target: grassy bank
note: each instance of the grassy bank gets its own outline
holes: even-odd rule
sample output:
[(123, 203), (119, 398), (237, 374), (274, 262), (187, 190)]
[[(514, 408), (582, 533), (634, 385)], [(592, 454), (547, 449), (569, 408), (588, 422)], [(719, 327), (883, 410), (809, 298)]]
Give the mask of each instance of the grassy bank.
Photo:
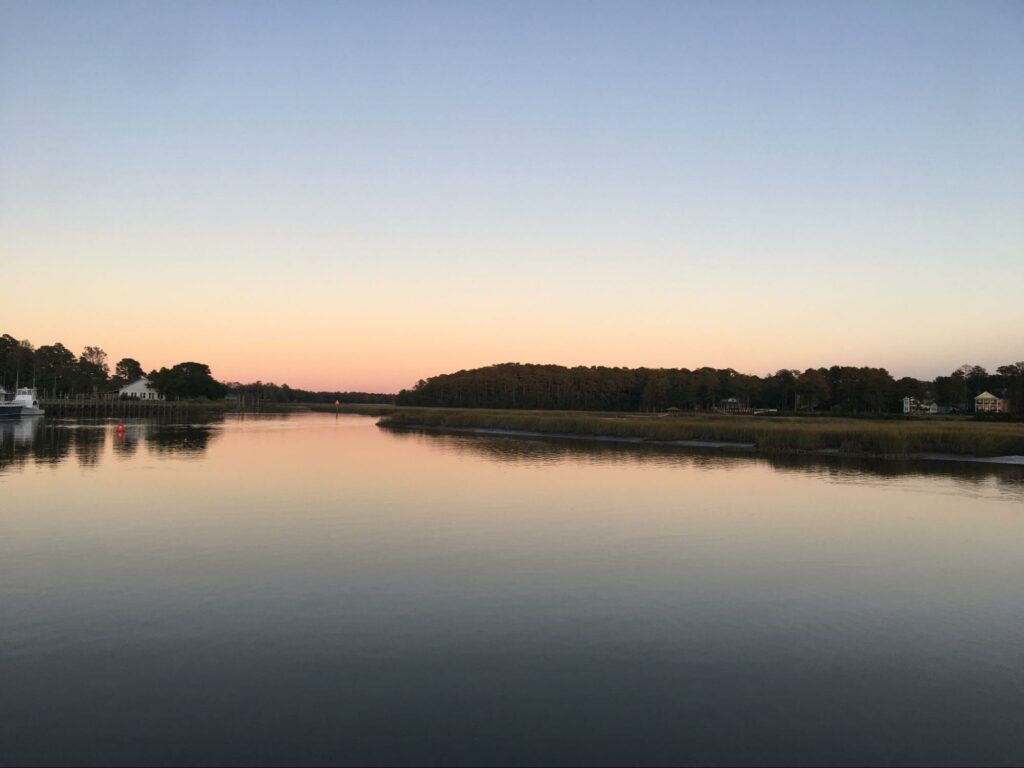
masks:
[(895, 456), (929, 452), (984, 456), (1024, 454), (1024, 423), (989, 423), (964, 420), (874, 420), (825, 417), (780, 418), (747, 416), (697, 415), (666, 416), (569, 412), (455, 409), (400, 408), (379, 421), (380, 426), (393, 428), (462, 429), (469, 428), (524, 431), (589, 437), (628, 438), (656, 441), (692, 440), (751, 443), (761, 452), (775, 452), (837, 450), (845, 454), (867, 454)]

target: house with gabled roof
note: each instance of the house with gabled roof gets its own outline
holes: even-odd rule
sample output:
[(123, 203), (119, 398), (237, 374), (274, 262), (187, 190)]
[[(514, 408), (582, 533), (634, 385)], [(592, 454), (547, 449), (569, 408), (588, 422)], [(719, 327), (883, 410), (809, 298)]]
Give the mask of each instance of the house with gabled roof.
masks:
[(118, 395), (122, 399), (163, 400), (164, 396), (154, 388), (148, 377), (142, 377), (125, 386), (120, 388)]
[(984, 413), (1003, 413), (1008, 412), (1008, 401), (1004, 398), (998, 397), (987, 391), (985, 391), (974, 398), (975, 412)]

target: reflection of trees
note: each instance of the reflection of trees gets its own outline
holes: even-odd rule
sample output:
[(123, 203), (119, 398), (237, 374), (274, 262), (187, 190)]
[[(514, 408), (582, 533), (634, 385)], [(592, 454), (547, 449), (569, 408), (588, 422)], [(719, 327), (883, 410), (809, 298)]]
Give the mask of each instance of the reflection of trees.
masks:
[(775, 469), (783, 472), (812, 473), (837, 483), (862, 483), (865, 477), (888, 479), (911, 477), (944, 477), (952, 480), (962, 487), (979, 487), (992, 481), (999, 485), (1001, 491), (1024, 499), (1024, 466), (978, 462), (901, 459), (872, 459), (842, 456), (830, 457), (809, 457), (797, 455), (774, 457), (769, 461)]
[(85, 467), (95, 467), (99, 462), (106, 439), (106, 430), (102, 425), (91, 426), (80, 426), (69, 431), (74, 434), (74, 444), (76, 457), (80, 466)]
[(145, 437), (146, 444), (152, 452), (161, 455), (179, 454), (198, 455), (206, 451), (211, 440), (219, 434), (219, 430), (213, 426), (205, 425), (168, 425), (152, 424), (147, 426)]
[(72, 447), (71, 436), (67, 430), (53, 428), (47, 425), (40, 418), (23, 418), (19, 419), (0, 421), (0, 471), (7, 467), (21, 465), (31, 460), (38, 464), (57, 463), (67, 456)]
[(71, 451), (72, 441), (72, 430), (48, 424), (44, 424), (35, 434), (35, 439), (31, 446), (31, 451), (34, 461), (38, 464), (57, 464), (64, 460)]
[(25, 463), (32, 456), (35, 437), (39, 430), (40, 424), (40, 419), (5, 419), (0, 421), (0, 471), (13, 465), (19, 465)]
[(62, 463), (72, 452), (81, 467), (97, 467), (101, 462), (104, 448), (109, 435), (115, 455), (128, 461), (136, 456), (140, 445), (147, 445), (156, 454), (162, 456), (180, 455), (194, 457), (203, 454), (220, 430), (214, 423), (182, 425), (141, 422), (127, 423), (123, 436), (118, 434), (115, 425), (108, 422), (60, 423), (48, 422), (44, 419), (13, 419), (0, 421), (0, 471), (32, 461), (38, 465)]
[(114, 454), (120, 458), (131, 458), (136, 454), (144, 431), (143, 425), (126, 425), (125, 431), (119, 434), (115, 429), (112, 436), (112, 443)]
[(394, 439), (416, 441), (424, 444), (474, 453), (499, 462), (553, 464), (565, 461), (582, 461), (602, 463), (634, 463), (655, 459), (690, 464), (697, 455), (666, 447), (648, 444), (561, 438), (475, 435), (397, 430), (387, 430)]
[(812, 474), (834, 482), (862, 483), (867, 478), (946, 477), (966, 486), (978, 486), (993, 480), (999, 484), (1001, 491), (1024, 497), (1024, 466), (966, 462), (859, 458), (855, 457), (789, 454), (764, 455), (728, 450), (713, 450), (641, 443), (612, 442), (538, 437), (528, 438), (505, 436), (465, 435), (411, 431), (389, 430), (389, 434), (400, 440), (413, 440), (449, 449), (477, 454), (493, 461), (545, 465), (580, 461), (597, 464), (657, 464), (704, 470), (727, 470), (760, 463), (784, 473)]

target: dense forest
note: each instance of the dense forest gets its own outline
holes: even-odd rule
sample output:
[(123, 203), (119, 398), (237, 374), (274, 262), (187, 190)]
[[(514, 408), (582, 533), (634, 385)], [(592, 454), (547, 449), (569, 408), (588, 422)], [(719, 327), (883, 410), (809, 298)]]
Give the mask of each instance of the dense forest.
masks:
[(976, 395), (986, 390), (1009, 399), (1018, 414), (1024, 403), (1024, 362), (1017, 362), (990, 373), (980, 366), (964, 365), (949, 374), (927, 382), (909, 377), (894, 379), (885, 368), (838, 366), (780, 371), (763, 377), (740, 373), (732, 369), (670, 369), (586, 367), (508, 363), (442, 375), (419, 381), (413, 389), (398, 393), (398, 405), (450, 407), (620, 411), (709, 410), (725, 406), (739, 410), (764, 409), (865, 414), (900, 412), (903, 396), (935, 400), (940, 406), (953, 411), (968, 411)]
[(36, 347), (27, 341), (19, 340), (7, 333), (0, 336), (0, 386), (12, 391), (16, 384), (36, 386), (42, 397), (55, 397), (84, 395), (99, 396), (115, 394), (119, 388), (144, 376), (148, 377), (155, 389), (169, 399), (220, 399), (230, 395), (254, 396), (267, 403), (331, 403), (337, 400), (347, 403), (389, 403), (395, 401), (395, 395), (373, 393), (313, 392), (270, 383), (257, 382), (252, 384), (224, 383), (215, 380), (208, 365), (195, 362), (185, 362), (147, 372), (139, 362), (132, 358), (124, 358), (117, 362), (111, 372), (106, 353), (100, 347), (88, 346), (77, 356), (61, 343)]
[(325, 391), (311, 391), (293, 388), (286, 384), (280, 385), (258, 381), (250, 384), (230, 383), (226, 385), (231, 393), (239, 396), (254, 397), (265, 403), (298, 404), (307, 403), (333, 403), (337, 401), (344, 403), (369, 404), (393, 404), (396, 399), (396, 394), (380, 393)]

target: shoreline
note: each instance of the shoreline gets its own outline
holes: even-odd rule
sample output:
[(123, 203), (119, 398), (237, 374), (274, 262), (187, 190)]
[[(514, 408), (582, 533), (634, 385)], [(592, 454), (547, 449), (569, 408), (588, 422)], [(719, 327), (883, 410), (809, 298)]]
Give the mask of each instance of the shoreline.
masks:
[(1016, 464), (1024, 453), (1024, 422), (943, 421), (939, 422), (818, 416), (791, 418), (705, 414), (667, 416), (663, 415), (567, 411), (526, 411), (447, 408), (399, 408), (379, 421), (382, 426), (393, 427), (493, 430), (492, 434), (567, 436), (571, 439), (595, 439), (732, 450), (750, 450), (765, 454), (795, 453), (813, 455), (840, 455), (945, 460), (996, 459), (1003, 463)]
[(623, 444), (648, 445), (734, 451), (756, 454), (787, 454), (874, 459), (935, 461), (993, 464), (1008, 466), (1024, 466), (1024, 455), (986, 456), (933, 452), (918, 452), (896, 455), (892, 454), (843, 452), (834, 448), (805, 450), (789, 449), (758, 450), (756, 443), (744, 442), (701, 440), (660, 440), (637, 437), (626, 437), (547, 432), (498, 428), (436, 426), (423, 424), (391, 425), (381, 421), (376, 424), (380, 428), (401, 431), (525, 438), (535, 438), (616, 443)]

